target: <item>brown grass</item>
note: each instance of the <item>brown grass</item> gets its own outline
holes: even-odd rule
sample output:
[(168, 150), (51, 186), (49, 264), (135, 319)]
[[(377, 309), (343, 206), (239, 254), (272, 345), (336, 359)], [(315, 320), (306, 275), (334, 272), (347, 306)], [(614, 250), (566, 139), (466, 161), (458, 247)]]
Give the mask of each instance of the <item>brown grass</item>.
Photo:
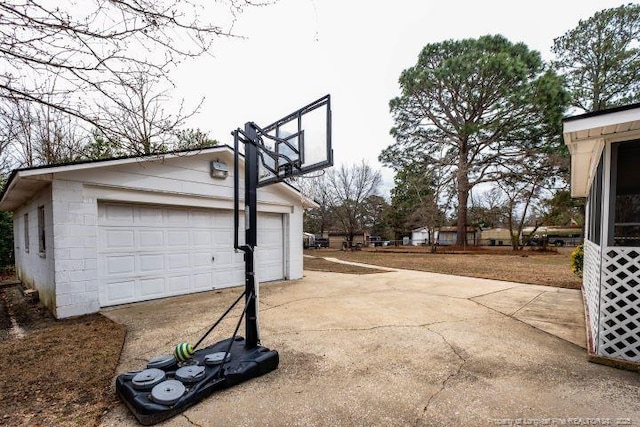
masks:
[(376, 269), (339, 263), (328, 261), (322, 258), (310, 257), (304, 257), (304, 269), (307, 270), (342, 273), (347, 274), (357, 274), (355, 275), (380, 273), (385, 272), (385, 270)]
[(3, 371), (0, 377), (0, 399), (3, 403), (0, 413), (0, 424), (15, 426), (96, 426), (103, 412), (116, 401), (111, 385), (124, 340), (125, 332), (124, 326), (116, 324), (101, 315), (90, 315), (67, 320), (55, 320), (36, 304), (24, 301), (16, 287), (0, 290), (2, 298), (0, 314), (6, 326), (6, 318), (12, 316), (26, 334), (22, 339), (7, 333), (0, 345), (0, 356)]
[(343, 251), (330, 249), (307, 251), (310, 255), (332, 257), (343, 260), (395, 268), (492, 279), (565, 288), (579, 289), (582, 281), (570, 271), (570, 256), (571, 248), (561, 248), (557, 251), (545, 252), (527, 250), (514, 252), (507, 250), (468, 250), (442, 254), (443, 248), (438, 248), (439, 253), (431, 254), (428, 248), (409, 248), (406, 250), (398, 249), (350, 251)]

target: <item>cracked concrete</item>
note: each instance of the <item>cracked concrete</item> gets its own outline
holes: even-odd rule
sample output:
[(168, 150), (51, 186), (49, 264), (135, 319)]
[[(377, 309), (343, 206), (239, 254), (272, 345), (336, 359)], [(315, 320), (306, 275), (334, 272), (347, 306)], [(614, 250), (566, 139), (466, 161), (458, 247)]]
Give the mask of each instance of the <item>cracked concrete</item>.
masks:
[(186, 414), (182, 413), (181, 416), (185, 418), (188, 423), (188, 425), (190, 425), (198, 427), (203, 427), (203, 426), (192, 421)]
[[(281, 362), (277, 371), (215, 394), (163, 424), (167, 426), (240, 426), (351, 425), (390, 426), (495, 425), (495, 420), (515, 419), (571, 418), (630, 419), (640, 424), (639, 375), (588, 363), (584, 349), (584, 324), (581, 294), (577, 291), (421, 272), (400, 270), (360, 276), (321, 272), (306, 272), (304, 280), (266, 284), (261, 287), (261, 343), (280, 352)], [(103, 314), (129, 327), (118, 373), (144, 368), (142, 360), (170, 352), (177, 342), (196, 342), (242, 290), (230, 289), (106, 309)], [(137, 425), (123, 404), (118, 404), (103, 419), (102, 426)], [(207, 345), (230, 335), (241, 309), (237, 308), (206, 341)]]
[[(422, 412), (422, 413), (416, 421), (415, 425), (417, 426), (422, 425), (422, 422), (425, 417), (428, 416), (428, 412), (432, 401), (441, 393), (446, 389), (447, 383), (458, 375), (459, 375), (463, 368), (466, 363), (466, 358), (461, 354), (460, 350), (451, 344), (444, 335), (427, 327), (430, 331), (440, 336), (443, 340), (461, 361), (456, 370), (449, 375), (442, 383), (440, 389), (430, 396)], [(437, 323), (443, 323), (442, 321)]]

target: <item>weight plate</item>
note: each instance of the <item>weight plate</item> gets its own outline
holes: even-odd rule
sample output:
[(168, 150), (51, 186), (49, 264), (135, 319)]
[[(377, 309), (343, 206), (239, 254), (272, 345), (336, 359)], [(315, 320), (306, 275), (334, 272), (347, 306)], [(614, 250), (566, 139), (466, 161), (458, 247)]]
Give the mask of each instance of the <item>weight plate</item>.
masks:
[(161, 369), (170, 367), (177, 362), (173, 355), (169, 354), (170, 355), (163, 355), (157, 356), (153, 358), (148, 361), (147, 368), (156, 368)]
[(191, 365), (193, 366), (185, 366), (178, 369), (175, 373), (175, 378), (180, 381), (186, 383), (192, 383), (197, 382), (204, 378), (205, 374), (205, 367), (203, 366)]
[(136, 389), (142, 390), (146, 390), (151, 388), (161, 382), (165, 380), (166, 376), (165, 372), (159, 369), (155, 368), (146, 369), (136, 374), (132, 379), (132, 386)]
[(231, 358), (231, 354), (230, 353), (220, 352), (217, 352), (206, 355), (204, 359), (205, 364), (210, 365), (216, 365), (221, 364), (226, 354), (226, 359), (227, 363)]
[(164, 405), (170, 406), (177, 402), (184, 394), (186, 390), (185, 386), (180, 381), (174, 380), (166, 380), (154, 386), (151, 392), (151, 399), (155, 402)]

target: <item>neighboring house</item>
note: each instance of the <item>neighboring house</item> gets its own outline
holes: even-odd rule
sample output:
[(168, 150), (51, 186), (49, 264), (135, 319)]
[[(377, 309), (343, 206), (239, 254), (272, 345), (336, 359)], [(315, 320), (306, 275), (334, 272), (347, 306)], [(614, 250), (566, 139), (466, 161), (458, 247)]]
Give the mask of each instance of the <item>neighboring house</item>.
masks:
[(482, 229), (479, 234), (478, 245), (489, 246), (511, 246), (512, 243), (511, 238), (511, 231), (507, 228), (494, 228)]
[[(457, 227), (453, 226), (442, 226), (444, 227), (439, 227), (437, 235), (437, 243), (440, 245), (455, 245), (457, 240)], [(478, 244), (478, 238), (479, 232), (476, 227), (468, 226), (467, 229), (467, 245), (474, 246)]]
[(303, 247), (304, 249), (313, 248), (316, 246), (315, 241), (315, 235), (311, 233), (309, 233), (303, 232), (302, 239), (303, 243)]
[(589, 353), (593, 360), (612, 359), (618, 364), (631, 364), (636, 370), (640, 365), (640, 117), (640, 104), (626, 106), (567, 118), (563, 122), (564, 140), (571, 154), (571, 192), (573, 197), (587, 197), (584, 248), (583, 290), (586, 306)]
[(435, 238), (435, 231), (430, 229), (427, 227), (422, 227), (411, 230), (411, 244), (415, 246), (420, 245), (426, 245), (430, 244)]
[[(347, 243), (347, 238), (346, 234), (340, 231), (325, 231), (321, 237), (329, 240), (329, 248), (339, 249), (343, 248)], [(369, 246), (370, 242), (370, 233), (363, 231), (359, 231), (354, 234), (353, 239), (352, 246), (356, 246), (359, 245), (363, 247)]]
[[(199, 150), (133, 158), (123, 158), (17, 170), (12, 173), (0, 201), (0, 209), (13, 212), (16, 269), (19, 279), (28, 287), (38, 290), (41, 301), (59, 318), (95, 312), (102, 307), (245, 284), (243, 254), (235, 252), (233, 246), (233, 151), (227, 145)], [(260, 281), (302, 278), (302, 198), (296, 190), (285, 184), (275, 184), (258, 190), (258, 225), (257, 276)], [(243, 212), (240, 223), (240, 240), (244, 241)], [(213, 177), (226, 168), (230, 169), (227, 177)]]

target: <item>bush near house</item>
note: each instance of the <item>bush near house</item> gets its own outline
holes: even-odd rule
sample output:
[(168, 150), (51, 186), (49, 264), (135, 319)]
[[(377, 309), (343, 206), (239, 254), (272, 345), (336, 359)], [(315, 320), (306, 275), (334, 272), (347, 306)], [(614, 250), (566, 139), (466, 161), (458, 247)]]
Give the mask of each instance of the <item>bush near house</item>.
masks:
[(13, 226), (12, 213), (8, 212), (0, 212), (0, 272), (5, 273), (14, 267), (13, 230)]
[(584, 252), (584, 245), (580, 244), (572, 251), (571, 256), (571, 265), (573, 273), (581, 277), (583, 272)]

